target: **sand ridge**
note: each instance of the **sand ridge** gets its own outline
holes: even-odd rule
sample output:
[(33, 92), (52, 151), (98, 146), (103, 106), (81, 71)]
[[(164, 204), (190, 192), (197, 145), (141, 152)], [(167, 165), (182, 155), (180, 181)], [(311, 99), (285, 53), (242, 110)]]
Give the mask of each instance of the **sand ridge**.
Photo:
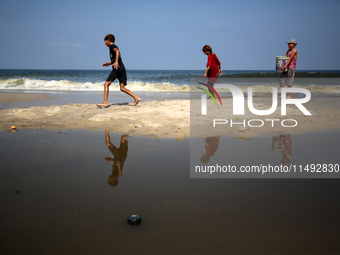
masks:
[[(282, 120), (285, 118), (295, 118), (299, 123), (298, 127), (286, 129), (277, 125), (273, 129), (267, 122), (265, 127), (257, 128), (236, 126), (231, 128), (226, 125), (222, 125), (215, 129), (206, 133), (202, 125), (211, 125), (211, 118), (202, 116), (197, 117), (193, 116), (192, 111), (195, 106), (190, 100), (164, 100), (141, 102), (136, 106), (126, 103), (122, 103), (110, 104), (108, 108), (99, 108), (93, 104), (77, 104), (42, 106), (35, 106), (27, 108), (22, 108), (4, 109), (0, 110), (0, 130), (10, 130), (12, 125), (16, 126), (17, 130), (24, 129), (52, 129), (56, 130), (75, 129), (93, 129), (98, 130), (107, 129), (112, 132), (152, 137), (169, 137), (181, 139), (190, 137), (190, 127), (192, 137), (203, 137), (217, 135), (229, 135), (243, 139), (248, 139), (254, 136), (263, 134), (300, 133), (310, 132), (334, 129), (340, 129), (340, 112), (338, 111), (340, 100), (336, 98), (318, 98), (312, 100), (305, 105), (311, 112), (313, 116), (304, 116), (295, 106), (290, 106), (287, 116), (281, 116), (279, 106), (276, 112), (268, 116), (258, 116), (251, 114), (248, 109), (242, 117), (247, 120), (256, 118), (257, 119), (276, 118)], [(225, 98), (223, 101), (225, 111), (221, 116), (228, 119), (235, 118), (232, 114), (232, 99)], [(266, 97), (253, 105), (258, 109), (268, 109), (271, 104), (271, 100)], [(208, 111), (215, 110), (220, 110), (216, 107), (210, 107)], [(190, 113), (191, 115), (191, 126), (190, 123)], [(209, 104), (213, 104), (212, 100)], [(196, 106), (200, 106), (199, 102)]]
[(25, 108), (4, 109), (0, 111), (1, 122), (0, 126), (0, 130), (8, 130), (13, 124), (18, 129), (106, 129), (118, 133), (126, 133), (147, 136), (155, 136), (181, 138), (185, 138), (189, 136), (189, 100), (172, 100), (170, 101), (154, 101), (140, 102), (136, 107), (126, 103), (118, 104), (111, 104), (106, 108), (99, 108), (95, 105), (91, 104), (77, 104), (46, 106), (47, 107), (36, 106)]
[[(281, 108), (281, 100), (279, 100), (275, 111), (269, 115), (255, 115), (249, 110), (246, 101), (244, 107), (244, 115), (233, 115), (233, 108), (232, 99), (227, 99), (223, 98), (223, 107), (214, 104), (213, 100), (208, 100), (208, 114), (204, 116), (200, 114), (201, 104), (200, 100), (191, 100), (191, 137), (203, 137), (221, 135), (228, 135), (236, 137), (243, 140), (247, 140), (251, 137), (264, 134), (292, 134), (314, 132), (336, 129), (340, 129), (340, 111), (339, 113), (340, 101), (338, 98), (313, 98), (308, 102), (302, 105), (313, 115), (309, 116), (304, 115), (300, 109), (294, 105), (288, 104), (287, 107), (286, 115), (282, 115)], [(266, 110), (272, 107), (272, 98), (256, 98), (253, 104), (255, 109), (260, 110)], [(222, 119), (221, 123), (228, 120), (228, 124), (220, 124), (213, 126), (212, 119)], [(231, 125), (231, 121), (239, 124)]]

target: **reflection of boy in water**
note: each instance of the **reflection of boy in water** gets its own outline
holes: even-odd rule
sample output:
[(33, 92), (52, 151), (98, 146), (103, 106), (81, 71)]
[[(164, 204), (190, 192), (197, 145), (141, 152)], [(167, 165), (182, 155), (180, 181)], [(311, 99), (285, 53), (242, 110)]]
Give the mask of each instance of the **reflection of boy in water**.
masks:
[(203, 140), (205, 144), (206, 153), (201, 157), (201, 161), (204, 165), (205, 164), (209, 163), (210, 157), (214, 155), (218, 148), (219, 144), (220, 136), (213, 136), (215, 137), (211, 137), (203, 138)]
[(281, 162), (282, 164), (286, 164), (290, 163), (290, 158), (292, 155), (292, 144), (291, 137), (288, 133), (287, 135), (280, 135), (279, 139), (278, 140), (282, 146), (283, 149), (281, 151), (283, 157)]
[(119, 148), (112, 144), (110, 140), (109, 131), (105, 129), (105, 142), (114, 157), (115, 158), (107, 157), (104, 159), (108, 161), (113, 161), (112, 172), (112, 173), (109, 177), (109, 178), (108, 182), (110, 186), (114, 187), (118, 185), (118, 177), (122, 176), (122, 171), (124, 163), (127, 157), (128, 147), (128, 142), (126, 139), (130, 137), (132, 135), (123, 135), (122, 134)]

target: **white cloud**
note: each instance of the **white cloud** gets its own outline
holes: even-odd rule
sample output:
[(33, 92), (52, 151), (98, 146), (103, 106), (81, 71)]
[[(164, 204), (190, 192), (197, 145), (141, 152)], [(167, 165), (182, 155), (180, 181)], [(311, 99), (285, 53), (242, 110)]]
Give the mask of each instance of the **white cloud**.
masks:
[(50, 41), (49, 46), (58, 47), (67, 47), (71, 48), (69, 47), (78, 48), (84, 48), (85, 46), (85, 45), (78, 43), (73, 43), (73, 44), (65, 42), (51, 42)]
[(85, 47), (85, 45), (77, 43), (73, 45), (74, 47), (81, 48)]

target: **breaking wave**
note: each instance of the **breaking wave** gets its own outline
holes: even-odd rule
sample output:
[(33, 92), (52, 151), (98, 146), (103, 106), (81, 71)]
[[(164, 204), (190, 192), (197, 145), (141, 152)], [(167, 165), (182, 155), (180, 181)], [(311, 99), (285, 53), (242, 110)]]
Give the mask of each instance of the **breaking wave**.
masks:
[[(0, 79), (0, 90), (28, 90), (51, 91), (103, 91), (103, 86), (104, 82), (82, 82), (66, 80), (48, 80), (24, 78), (14, 78), (10, 79)], [(197, 85), (179, 85), (168, 82), (159, 82), (129, 81), (127, 87), (128, 88), (133, 91), (154, 92), (160, 92), (164, 93), (169, 92), (186, 93), (190, 92), (201, 91), (196, 89)], [(311, 93), (331, 95), (340, 95), (340, 85), (297, 85), (293, 87), (300, 87), (308, 89)], [(272, 93), (272, 88), (276, 86), (279, 90), (279, 86), (269, 85), (250, 85), (253, 89), (253, 93), (258, 96)], [(119, 91), (118, 81), (110, 85), (110, 91)], [(243, 92), (247, 92), (248, 86), (238, 86)], [(229, 93), (229, 89), (219, 89), (218, 91), (222, 93)]]
[[(40, 90), (75, 91), (102, 91), (104, 82), (80, 82), (65, 80), (46, 80), (23, 78), (17, 78), (15, 79), (10, 79), (0, 80), (0, 89), (7, 90), (5, 89), (26, 90)], [(133, 91), (139, 91), (162, 92), (190, 92), (190, 86), (186, 85), (178, 85), (171, 83), (164, 82), (160, 83), (154, 83), (138, 81), (128, 82), (127, 88)], [(119, 91), (118, 81), (110, 86), (110, 90), (115, 91)]]

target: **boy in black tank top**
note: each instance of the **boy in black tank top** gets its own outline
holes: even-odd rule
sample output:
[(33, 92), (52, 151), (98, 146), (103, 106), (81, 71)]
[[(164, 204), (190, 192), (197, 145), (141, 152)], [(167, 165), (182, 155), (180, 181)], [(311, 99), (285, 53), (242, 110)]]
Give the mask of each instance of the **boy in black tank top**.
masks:
[(126, 72), (121, 56), (120, 52), (118, 48), (114, 43), (115, 39), (114, 35), (108, 33), (104, 39), (106, 46), (109, 47), (110, 55), (111, 62), (107, 62), (101, 65), (105, 67), (112, 66), (112, 70), (105, 83), (104, 84), (104, 98), (103, 103), (96, 105), (99, 107), (108, 107), (108, 101), (109, 87), (113, 81), (117, 78), (119, 81), (121, 91), (129, 95), (134, 98), (134, 107), (141, 101), (141, 98), (137, 97), (134, 93), (124, 87), (127, 85), (127, 77)]

